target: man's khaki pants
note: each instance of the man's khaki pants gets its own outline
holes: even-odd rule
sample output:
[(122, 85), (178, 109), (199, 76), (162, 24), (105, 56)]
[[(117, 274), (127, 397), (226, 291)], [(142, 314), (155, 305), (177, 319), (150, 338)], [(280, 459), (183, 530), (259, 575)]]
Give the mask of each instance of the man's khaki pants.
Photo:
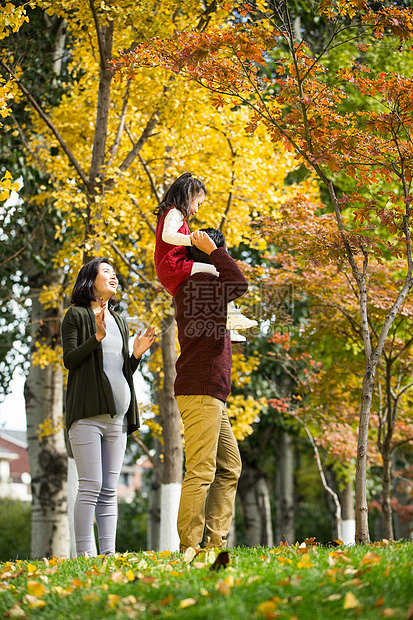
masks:
[(177, 396), (177, 403), (183, 422), (185, 447), (186, 471), (182, 487), (177, 526), (180, 539), (180, 549), (184, 550), (188, 547), (197, 547), (201, 543), (205, 526), (205, 546), (224, 547), (231, 522), (238, 480), (241, 472), (241, 461), (238, 447), (228, 417), (225, 403), (214, 397), (202, 395), (191, 395), (189, 396)]

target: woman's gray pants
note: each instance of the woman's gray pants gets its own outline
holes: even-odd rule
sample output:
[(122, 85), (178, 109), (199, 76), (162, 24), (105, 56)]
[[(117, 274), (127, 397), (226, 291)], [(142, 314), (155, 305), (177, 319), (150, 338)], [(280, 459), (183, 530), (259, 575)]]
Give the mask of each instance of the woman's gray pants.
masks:
[(78, 473), (79, 486), (74, 509), (74, 520), (77, 555), (92, 554), (93, 521), (96, 516), (100, 554), (109, 554), (115, 552), (115, 543), (117, 520), (117, 500), (116, 489), (125, 452), (127, 435), (125, 425), (116, 425), (101, 421), (96, 418), (92, 417), (74, 421), (70, 427), (68, 434)]

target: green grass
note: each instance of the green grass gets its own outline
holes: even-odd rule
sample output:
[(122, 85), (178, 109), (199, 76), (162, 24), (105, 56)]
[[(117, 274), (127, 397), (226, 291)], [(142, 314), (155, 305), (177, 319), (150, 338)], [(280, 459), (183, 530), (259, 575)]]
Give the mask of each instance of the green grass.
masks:
[(237, 548), (229, 550), (230, 564), (218, 571), (210, 571), (211, 557), (199, 556), (191, 562), (181, 554), (144, 552), (119, 554), (106, 557), (13, 562), (0, 564), (0, 618), (12, 617), (74, 620), (124, 618), (152, 618), (234, 620), (269, 618), (284, 618), (310, 620), (390, 618), (403, 619), (413, 618), (413, 543), (405, 542), (334, 548), (313, 547)]

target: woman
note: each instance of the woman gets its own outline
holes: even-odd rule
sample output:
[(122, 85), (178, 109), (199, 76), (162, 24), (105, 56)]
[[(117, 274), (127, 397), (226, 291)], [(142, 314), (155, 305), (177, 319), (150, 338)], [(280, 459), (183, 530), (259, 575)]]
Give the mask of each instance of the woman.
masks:
[(139, 332), (133, 343), (133, 354), (129, 356), (128, 344), (129, 336), (126, 321), (112, 310), (118, 282), (114, 268), (106, 258), (96, 258), (81, 268), (72, 292), (71, 305), (62, 322), (63, 357), (64, 365), (69, 371), (66, 395), (66, 428), (78, 472), (79, 486), (74, 512), (75, 531), (77, 555), (91, 555), (94, 515), (97, 523), (100, 555), (115, 553), (115, 540), (117, 520), (117, 505), (116, 488), (124, 456), (127, 435), (139, 428), (139, 417), (132, 376), (144, 352), (148, 350), (155, 338), (154, 329), (150, 326), (143, 335)]

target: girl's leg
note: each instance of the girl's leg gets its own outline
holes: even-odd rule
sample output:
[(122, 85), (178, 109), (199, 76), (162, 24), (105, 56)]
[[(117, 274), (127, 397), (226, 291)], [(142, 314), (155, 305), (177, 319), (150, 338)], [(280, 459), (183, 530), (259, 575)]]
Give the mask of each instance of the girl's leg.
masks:
[(91, 419), (76, 420), (71, 426), (68, 434), (78, 473), (79, 486), (74, 508), (74, 521), (77, 555), (92, 554), (92, 547), (93, 523), (96, 505), (102, 484), (101, 442), (102, 434), (100, 426)]
[(96, 520), (97, 524), (100, 554), (110, 554), (115, 552), (115, 546), (117, 519), (117, 499), (116, 488), (118, 481), (125, 452), (127, 435), (125, 426), (109, 424), (105, 424), (105, 428), (102, 439), (102, 484), (96, 507)]

